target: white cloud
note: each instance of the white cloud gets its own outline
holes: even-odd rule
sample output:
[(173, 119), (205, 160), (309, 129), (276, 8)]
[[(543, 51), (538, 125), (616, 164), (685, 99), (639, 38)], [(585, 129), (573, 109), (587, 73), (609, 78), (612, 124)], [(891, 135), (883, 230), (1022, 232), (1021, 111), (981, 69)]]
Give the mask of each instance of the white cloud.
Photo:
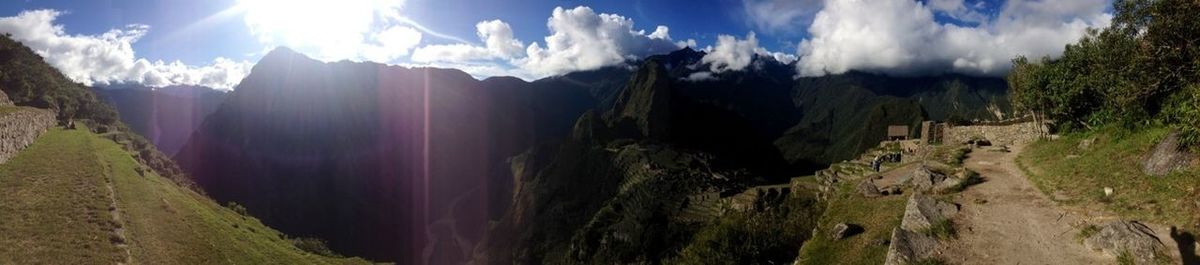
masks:
[(483, 42), (485, 46), (478, 46), (467, 44), (452, 44), (428, 45), (415, 49), (411, 58), (412, 62), (425, 63), (437, 62), (462, 63), (474, 61), (483, 61), (499, 59), (509, 60), (524, 56), (524, 44), (519, 40), (515, 39), (511, 27), (505, 22), (498, 20), (480, 22), (476, 25), (477, 35)]
[(244, 11), (243, 18), (248, 29), (263, 44), (268, 47), (285, 46), (325, 61), (348, 60), (367, 60), (388, 63), (407, 55), (422, 40), (422, 33), (409, 26), (419, 26), (400, 17), (399, 12), (405, 1), (401, 0), (357, 0), (335, 1), (300, 0), (240, 0), (237, 7)]
[(810, 38), (802, 41), (797, 52), (800, 58), (796, 68), (801, 76), (813, 76), (843, 73), (850, 70), (860, 70), (900, 75), (934, 74), (944, 72), (952, 72), (980, 75), (1002, 75), (1011, 68), (1010, 58), (1020, 55), (1035, 57), (1060, 55), (1066, 44), (1079, 40), (1088, 27), (1107, 27), (1112, 15), (1104, 13), (1107, 0), (1051, 1), (1010, 0), (995, 18), (984, 21), (978, 26), (970, 27), (939, 23), (933, 19), (934, 8), (912, 0), (828, 0), (809, 28)]
[(670, 38), (667, 26), (658, 26), (654, 32), (648, 35), (642, 30), (635, 31), (633, 20), (614, 14), (597, 14), (589, 7), (582, 6), (570, 9), (555, 8), (547, 23), (551, 35), (544, 38), (545, 44), (533, 43), (526, 48), (527, 57), (516, 64), (538, 76), (557, 75), (574, 71), (597, 69), (601, 67), (623, 63), (626, 59), (634, 59), (649, 55), (669, 52), (679, 48)]
[(802, 31), (803, 29), (802, 25), (810, 21), (812, 17), (821, 7), (821, 0), (742, 0), (742, 6), (748, 21), (758, 30), (769, 33), (790, 33)]
[(64, 28), (53, 23), (63, 13), (55, 10), (36, 10), (23, 12), (13, 17), (0, 17), (0, 32), (11, 33), (13, 38), (27, 46), (43, 57), (51, 65), (57, 68), (66, 76), (74, 81), (89, 85), (133, 82), (155, 86), (178, 85), (200, 85), (218, 88), (232, 88), (249, 71), (251, 64), (245, 61), (237, 62), (224, 58), (216, 58), (212, 64), (207, 66), (189, 66), (177, 61), (170, 63), (160, 61), (152, 62), (135, 56), (131, 45), (147, 33), (149, 27), (145, 25), (130, 25), (120, 29), (113, 29), (98, 35), (66, 35)]
[(637, 59), (650, 55), (670, 52), (688, 45), (695, 46), (695, 40), (673, 42), (669, 34), (669, 27), (660, 25), (648, 34), (643, 30), (634, 30), (633, 20), (614, 14), (598, 14), (588, 7), (582, 6), (571, 9), (555, 8), (547, 22), (551, 35), (545, 37), (545, 44), (534, 42), (527, 46), (515, 37), (510, 25), (500, 20), (483, 21), (476, 25), (476, 32), (483, 45), (461, 44), (447, 44), (427, 45), (414, 49), (410, 58), (416, 65), (459, 68), (475, 76), (490, 76), (495, 73), (520, 77), (527, 80), (577, 71), (591, 70), (607, 66), (621, 64), (631, 59)]
[(738, 40), (736, 37), (728, 35), (719, 35), (717, 42), (715, 47), (706, 48), (708, 53), (701, 59), (702, 63), (710, 64), (710, 71), (717, 73), (728, 71), (738, 71), (742, 70), (751, 64), (756, 56), (770, 57), (785, 64), (789, 64), (797, 59), (795, 55), (779, 52), (771, 52), (759, 46), (755, 32), (749, 32), (744, 40)]
[(684, 78), (681, 79), (692, 82), (698, 82), (714, 80), (717, 79), (714, 77), (712, 72), (704, 71), (699, 72), (695, 72)]

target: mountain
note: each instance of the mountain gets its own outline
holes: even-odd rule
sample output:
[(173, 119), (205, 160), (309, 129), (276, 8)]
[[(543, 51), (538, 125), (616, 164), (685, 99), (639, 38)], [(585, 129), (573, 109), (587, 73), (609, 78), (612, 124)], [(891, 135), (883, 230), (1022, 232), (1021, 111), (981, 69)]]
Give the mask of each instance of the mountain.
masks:
[(226, 92), (206, 87), (194, 86), (173, 86), (154, 88), (137, 85), (113, 85), (94, 89), (95, 93), (103, 100), (116, 108), (122, 121), (135, 132), (148, 138), (159, 150), (169, 155), (175, 154), (186, 142), (205, 117), (213, 113), (224, 98)]
[[(795, 79), (793, 65), (758, 56), (745, 70), (710, 73), (702, 51), (687, 49), (629, 62), (634, 67), (616, 66), (527, 82), (506, 76), (478, 80), (454, 69), (415, 68), (351, 62), (322, 63), (282, 47), (266, 55), (200, 126), (174, 158), (206, 192), (219, 201), (244, 204), (249, 212), (287, 233), (325, 238), (334, 250), (351, 255), (403, 263), (455, 264), (473, 260), (486, 263), (626, 262), (667, 258), (697, 229), (672, 221), (675, 203), (699, 192), (741, 193), (748, 186), (781, 183), (857, 154), (882, 140), (887, 124), (916, 125), (924, 119), (999, 119), (1008, 109), (1003, 80), (955, 75), (912, 78), (859, 73)], [(595, 254), (604, 247), (591, 240), (602, 231), (621, 231), (628, 222), (655, 224), (630, 228), (655, 235), (672, 236), (652, 245), (624, 246), (644, 252)], [(611, 219), (611, 213), (633, 219)], [(712, 78), (691, 78), (699, 73)]]
[[(511, 206), (475, 250), (472, 258), (479, 264), (595, 264), (656, 263), (676, 259), (682, 249), (703, 249), (717, 242), (697, 242), (702, 234), (743, 225), (755, 227), (738, 233), (790, 233), (744, 247), (762, 252), (734, 254), (747, 256), (738, 263), (778, 263), (793, 260), (800, 243), (813, 224), (818, 208), (800, 190), (791, 198), (754, 202), (775, 207), (764, 212), (720, 214), (706, 211), (714, 206), (691, 207), (687, 205), (716, 203), (691, 201), (698, 196), (726, 197), (747, 192), (751, 186), (786, 183), (790, 178), (805, 175), (834, 161), (850, 158), (882, 141), (887, 125), (902, 124), (913, 126), (926, 119), (998, 119), (1007, 108), (1003, 80), (952, 75), (923, 78), (899, 78), (862, 73), (793, 79), (793, 67), (768, 58), (757, 58), (746, 70), (711, 74), (714, 78), (697, 80), (688, 77), (708, 70), (708, 66), (698, 63), (705, 53), (685, 48), (670, 54), (649, 57), (638, 64), (637, 71), (620, 92), (615, 105), (580, 115), (568, 141), (544, 144), (510, 159), (512, 175), (517, 179)], [(743, 223), (761, 217), (779, 226)], [(984, 111), (990, 106), (1001, 114)]]
[(175, 164), (153, 146), (122, 123), (113, 108), (99, 100), (91, 89), (69, 80), (26, 46), (3, 34), (0, 41), (0, 134), (6, 135), (0, 141), (0, 202), (0, 264), (97, 264), (101, 263), (186, 264), (256, 264), (275, 263), (298, 264), (368, 264), (364, 259), (338, 257), (315, 240), (292, 238), (264, 225), (235, 204), (224, 207), (193, 189), (190, 180), (182, 177)]
[(211, 116), (204, 121), (175, 158), (206, 192), (221, 201), (236, 201), (268, 224), (289, 233), (326, 238), (334, 249), (347, 254), (403, 263), (426, 261), (449, 264), (464, 257), (421, 256), (425, 253), (467, 252), (487, 228), (489, 218), (505, 206), (512, 178), (502, 175), (508, 168), (504, 161), (535, 143), (565, 138), (576, 116), (596, 105), (619, 84), (596, 79), (624, 79), (628, 71), (614, 68), (528, 82), (513, 78), (491, 78), (479, 81), (458, 70), (402, 67), (350, 62), (321, 63), (282, 47), (266, 55)]

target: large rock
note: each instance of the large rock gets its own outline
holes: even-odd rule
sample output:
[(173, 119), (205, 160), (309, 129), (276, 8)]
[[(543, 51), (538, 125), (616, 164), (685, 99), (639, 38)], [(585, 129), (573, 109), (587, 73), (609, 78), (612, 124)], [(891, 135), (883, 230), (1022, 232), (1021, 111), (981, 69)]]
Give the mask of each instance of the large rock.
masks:
[(946, 175), (936, 172), (925, 166), (922, 166), (915, 169), (908, 178), (906, 182), (914, 187), (915, 190), (927, 191), (934, 188), (938, 184), (946, 180)]
[(884, 265), (903, 265), (930, 258), (934, 255), (939, 243), (936, 238), (919, 233), (899, 228), (895, 228), (893, 232)]
[(1113, 256), (1119, 256), (1126, 252), (1134, 258), (1135, 264), (1157, 264), (1156, 258), (1160, 255), (1165, 255), (1166, 246), (1154, 235), (1154, 230), (1138, 222), (1121, 220), (1107, 223), (1101, 227), (1100, 231), (1084, 240), (1084, 245), (1091, 249), (1102, 251)]
[(843, 223), (839, 223), (834, 226), (830, 232), (830, 238), (836, 240), (840, 240), (860, 233), (864, 230), (862, 227), (854, 224)]
[(905, 211), (904, 216), (901, 224), (901, 228), (911, 231), (921, 231), (926, 230), (937, 223), (949, 219), (959, 211), (958, 206), (955, 204), (941, 201), (925, 195), (917, 194), (909, 198)]
[(1190, 164), (1193, 159), (1193, 155), (1181, 148), (1179, 142), (1179, 132), (1172, 132), (1166, 136), (1163, 140), (1152, 149), (1150, 153), (1146, 154), (1141, 163), (1142, 169), (1144, 173), (1152, 176), (1161, 176), (1176, 170), (1185, 168)]
[(856, 190), (865, 197), (869, 198), (878, 197), (883, 195), (876, 185), (873, 182), (871, 178), (866, 178), (857, 186)]

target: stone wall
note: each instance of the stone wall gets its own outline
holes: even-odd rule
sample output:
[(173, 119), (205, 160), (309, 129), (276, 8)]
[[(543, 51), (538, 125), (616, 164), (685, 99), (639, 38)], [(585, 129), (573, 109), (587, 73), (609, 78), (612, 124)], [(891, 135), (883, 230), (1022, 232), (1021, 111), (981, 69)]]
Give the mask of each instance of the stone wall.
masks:
[(959, 144), (966, 143), (975, 138), (980, 138), (988, 140), (994, 145), (1017, 145), (1029, 143), (1039, 138), (1040, 132), (1045, 132), (1045, 126), (1039, 126), (1033, 122), (1025, 121), (1027, 122), (973, 125), (967, 126), (947, 126), (945, 133), (945, 143), (950, 144)]
[(56, 124), (56, 113), (49, 110), (22, 107), (21, 109), (11, 112), (0, 117), (0, 163), (4, 163), (26, 147), (31, 144), (43, 133)]

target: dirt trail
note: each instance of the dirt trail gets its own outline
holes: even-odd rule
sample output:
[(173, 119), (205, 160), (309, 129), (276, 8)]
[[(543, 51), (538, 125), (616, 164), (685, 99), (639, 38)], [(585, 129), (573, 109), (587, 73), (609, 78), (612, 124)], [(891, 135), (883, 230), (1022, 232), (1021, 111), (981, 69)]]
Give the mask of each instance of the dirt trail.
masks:
[(986, 182), (968, 188), (954, 201), (961, 205), (961, 212), (953, 219), (958, 233), (957, 239), (942, 244), (941, 259), (953, 264), (1114, 264), (1115, 258), (1087, 249), (1075, 238), (1079, 231), (1074, 227), (1089, 219), (1078, 211), (1059, 206), (1036, 188), (1015, 165), (1014, 159), (1023, 147), (1013, 147), (1011, 152), (1004, 152), (975, 149), (964, 163), (967, 168), (979, 172)]

